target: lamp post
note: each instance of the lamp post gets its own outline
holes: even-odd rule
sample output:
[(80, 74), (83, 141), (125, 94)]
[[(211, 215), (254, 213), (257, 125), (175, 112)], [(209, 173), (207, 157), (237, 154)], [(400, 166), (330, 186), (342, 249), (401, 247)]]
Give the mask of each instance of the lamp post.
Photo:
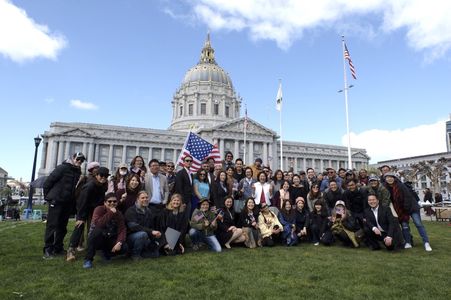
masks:
[(31, 180), (29, 188), (29, 195), (27, 207), (25, 210), (25, 219), (29, 219), (32, 212), (33, 191), (33, 186), (32, 188), (31, 184), (35, 179), (36, 165), (38, 148), (42, 139), (38, 136), (34, 138), (35, 146), (35, 151), (33, 165)]

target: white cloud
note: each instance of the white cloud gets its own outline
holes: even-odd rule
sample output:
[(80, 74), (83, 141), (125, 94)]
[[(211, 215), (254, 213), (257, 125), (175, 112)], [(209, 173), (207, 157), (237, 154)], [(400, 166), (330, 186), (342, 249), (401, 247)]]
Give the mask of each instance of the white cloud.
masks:
[[(344, 32), (336, 32), (339, 34), (351, 32), (355, 34), (374, 36), (375, 29), (371, 26), (376, 26), (377, 31), (389, 33), (398, 30), (406, 30), (406, 37), (409, 45), (416, 50), (427, 51), (429, 61), (442, 56), (451, 49), (451, 1), (441, 0), (390, 0), (320, 0), (316, 1), (306, 0), (245, 0), (193, 0), (188, 2), (192, 7), (192, 15), (215, 31), (222, 29), (240, 31), (244, 29), (249, 30), (250, 37), (255, 40), (263, 39), (274, 40), (280, 48), (286, 49), (307, 30), (319, 28), (333, 28)], [(374, 15), (380, 17), (380, 24), (368, 25), (366, 17), (374, 19)]]
[(84, 102), (80, 100), (74, 99), (76, 100), (70, 100), (70, 106), (74, 107), (78, 109), (89, 110), (94, 110), (98, 109), (98, 106), (92, 103), (88, 102)]
[(0, 53), (16, 62), (23, 62), (27, 60), (31, 60), (35, 58), (42, 57), (55, 60), (58, 54), (67, 44), (65, 37), (59, 34), (51, 33), (47, 26), (39, 24), (29, 17), (25, 11), (14, 5), (8, 0), (0, 0)]
[[(429, 154), (433, 153), (446, 152), (446, 124), (443, 120), (433, 124), (427, 124), (405, 129), (387, 130), (372, 129), (358, 134), (351, 132), (351, 143), (352, 147), (365, 148), (368, 154), (371, 158), (371, 163), (375, 163), (379, 161), (394, 159), (399, 158)], [(347, 135), (342, 136), (342, 144), (347, 146)]]

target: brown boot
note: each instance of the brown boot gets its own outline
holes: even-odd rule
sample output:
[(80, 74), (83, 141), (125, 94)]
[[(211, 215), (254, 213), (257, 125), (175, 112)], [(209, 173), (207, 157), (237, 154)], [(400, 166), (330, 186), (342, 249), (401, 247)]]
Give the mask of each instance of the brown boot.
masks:
[(67, 254), (66, 261), (69, 262), (75, 261), (76, 259), (75, 253), (75, 249), (71, 247), (70, 247), (67, 252)]

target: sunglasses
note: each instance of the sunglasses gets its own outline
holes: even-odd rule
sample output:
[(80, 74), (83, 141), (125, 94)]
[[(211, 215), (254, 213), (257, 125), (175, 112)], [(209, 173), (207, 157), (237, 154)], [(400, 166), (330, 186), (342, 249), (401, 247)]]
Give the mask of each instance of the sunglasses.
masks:
[(174, 168), (176, 166), (170, 165), (166, 166), (169, 168)]
[(206, 176), (206, 174), (204, 173), (200, 173), (200, 176)]
[(117, 203), (117, 200), (107, 200), (106, 202), (110, 204), (115, 203)]
[(192, 160), (185, 160), (185, 162), (192, 162)]
[(77, 158), (76, 161), (80, 161), (82, 163), (86, 160), (82, 158)]

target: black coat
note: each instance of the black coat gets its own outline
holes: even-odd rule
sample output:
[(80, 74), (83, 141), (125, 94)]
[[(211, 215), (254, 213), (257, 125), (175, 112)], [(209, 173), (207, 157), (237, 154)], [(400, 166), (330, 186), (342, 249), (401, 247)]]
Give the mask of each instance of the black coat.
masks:
[(160, 224), (156, 224), (156, 219), (152, 215), (150, 210), (147, 206), (142, 210), (138, 209), (135, 205), (129, 208), (128, 208), (125, 214), (125, 218), (127, 227), (129, 233), (133, 233), (143, 231), (147, 233), (149, 237), (152, 237), (152, 230), (158, 230)]
[(100, 183), (95, 179), (93, 179), (84, 184), (82, 188), (78, 199), (77, 200), (77, 217), (76, 215), (77, 220), (87, 220), (88, 216), (93, 212), (96, 207), (103, 204), (106, 190), (107, 190), (107, 186)]
[(45, 200), (49, 202), (75, 203), (75, 191), (78, 181), (80, 177), (81, 173), (80, 167), (74, 166), (72, 163), (64, 162), (55, 168), (50, 174), (44, 183), (43, 187)]
[(191, 201), (191, 199), (193, 195), (193, 191), (192, 180), (190, 182), (190, 177), (193, 178), (187, 171), (184, 167), (183, 169), (182, 169), (176, 173), (175, 182), (175, 192), (181, 195), (182, 195), (182, 200), (184, 204), (192, 202)]
[(239, 215), (238, 221), (237, 223), (239, 228), (246, 227), (250, 227), (254, 228), (252, 225), (252, 224), (254, 220), (257, 224), (258, 222), (259, 211), (256, 209), (254, 209), (252, 216), (251, 216), (243, 210)]
[(172, 210), (164, 209), (161, 216), (161, 225), (160, 225), (162, 236), (165, 241), (165, 233), (168, 227), (169, 227), (177, 231), (181, 232), (178, 242), (178, 244), (183, 244), (184, 240), (188, 227), (188, 223), (189, 221), (186, 214), (184, 212), (180, 212), (175, 215)]
[(221, 222), (218, 220), (216, 232), (216, 235), (218, 239), (221, 244), (225, 244), (232, 236), (234, 234), (230, 231), (226, 231), (232, 226), (236, 226), (235, 213), (233, 210), (228, 210), (224, 208), (222, 209), (223, 213), (223, 217)]
[(346, 203), (346, 207), (353, 213), (359, 213), (359, 214), (364, 212), (364, 209), (368, 207), (367, 196), (366, 192), (364, 190), (360, 189), (356, 189), (355, 191), (346, 190), (343, 194), (343, 199)]
[[(379, 205), (378, 210), (378, 223), (385, 233), (386, 232), (388, 237), (394, 237), (395, 228), (396, 224), (390, 208), (383, 206)], [(365, 216), (365, 227), (370, 231), (372, 231), (372, 228), (377, 226), (376, 220), (371, 208), (366, 208), (364, 212)]]
[(228, 186), (229, 185), (225, 184), (225, 191), (222, 187), (219, 182), (214, 182), (211, 186), (211, 201), (216, 208), (221, 208), (224, 204), (224, 198), (229, 195), (230, 195), (230, 191)]
[(343, 197), (342, 192), (339, 188), (337, 191), (333, 192), (333, 191), (329, 189), (328, 191), (324, 193), (324, 199), (329, 209), (333, 209), (337, 200), (343, 200)]

